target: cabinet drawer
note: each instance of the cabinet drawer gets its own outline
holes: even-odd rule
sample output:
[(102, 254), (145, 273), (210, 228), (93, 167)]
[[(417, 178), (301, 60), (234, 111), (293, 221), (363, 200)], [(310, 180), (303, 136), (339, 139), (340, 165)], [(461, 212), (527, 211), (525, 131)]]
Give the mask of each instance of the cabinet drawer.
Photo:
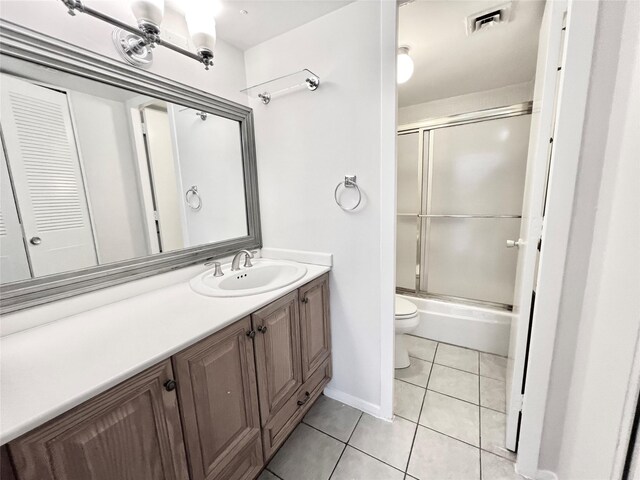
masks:
[(324, 387), (331, 378), (331, 362), (328, 358), (296, 392), (269, 422), (263, 427), (263, 442), (265, 461), (271, 457), (297, 425), (321, 393)]

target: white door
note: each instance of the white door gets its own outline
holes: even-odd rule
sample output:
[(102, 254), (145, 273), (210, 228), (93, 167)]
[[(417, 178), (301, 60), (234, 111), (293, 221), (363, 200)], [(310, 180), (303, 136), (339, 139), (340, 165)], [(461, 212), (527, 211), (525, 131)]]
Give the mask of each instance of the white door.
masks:
[(0, 283), (7, 283), (27, 279), (31, 277), (23, 236), (9, 174), (3, 149), (0, 149), (1, 158), (0, 174)]
[(0, 116), (9, 165), (11, 169), (17, 200), (21, 214), (34, 276), (38, 277), (97, 265), (96, 251), (83, 182), (67, 99), (65, 94), (3, 75), (1, 93)]
[(537, 246), (542, 234), (542, 223), (547, 170), (551, 149), (551, 140), (554, 124), (558, 71), (562, 58), (562, 36), (563, 20), (568, 5), (563, 1), (548, 1), (546, 5), (540, 31), (529, 144), (521, 224), (518, 243), (518, 254), (513, 306), (513, 318), (511, 326), (506, 390), (507, 400), (507, 419), (505, 444), (508, 449), (516, 451), (519, 420), (521, 407), (528, 338), (537, 259)]
[(157, 215), (158, 227), (162, 253), (183, 248), (188, 244), (183, 237), (183, 199), (180, 189), (179, 170), (173, 155), (173, 146), (171, 142), (171, 133), (168, 115), (167, 111), (151, 107), (147, 107), (142, 110), (146, 132), (146, 141), (153, 193)]

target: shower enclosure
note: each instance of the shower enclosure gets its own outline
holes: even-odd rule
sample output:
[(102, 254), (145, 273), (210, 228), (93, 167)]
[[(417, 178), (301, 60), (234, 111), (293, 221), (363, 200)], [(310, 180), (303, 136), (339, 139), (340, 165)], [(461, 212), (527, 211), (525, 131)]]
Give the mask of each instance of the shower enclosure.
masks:
[(397, 293), (510, 309), (512, 303), (518, 248), (507, 248), (507, 240), (517, 240), (519, 234), (529, 134), (531, 103), (517, 105), (432, 120), (400, 127), (398, 133), (397, 271)]

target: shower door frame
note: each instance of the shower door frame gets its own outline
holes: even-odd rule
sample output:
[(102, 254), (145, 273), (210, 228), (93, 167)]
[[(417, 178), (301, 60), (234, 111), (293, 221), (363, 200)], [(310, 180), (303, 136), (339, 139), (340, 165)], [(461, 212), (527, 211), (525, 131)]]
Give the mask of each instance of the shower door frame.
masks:
[[(531, 114), (533, 102), (529, 101), (522, 103), (425, 120), (398, 126), (397, 135), (418, 134), (418, 191), (419, 205), (417, 214), (411, 213), (396, 212), (396, 217), (416, 217), (417, 231), (416, 240), (417, 244), (416, 253), (416, 272), (415, 289), (396, 287), (397, 293), (446, 301), (512, 311), (512, 305), (474, 299), (431, 293), (427, 291), (427, 279), (422, 272), (427, 270), (428, 261), (426, 254), (427, 246), (423, 239), (428, 238), (431, 224), (430, 218), (503, 218), (520, 219), (522, 215), (489, 215), (485, 214), (471, 215), (447, 215), (431, 214), (431, 198), (433, 170), (433, 139), (435, 130), (443, 128)], [(424, 140), (428, 133), (428, 141)], [(425, 179), (425, 164), (427, 169)]]

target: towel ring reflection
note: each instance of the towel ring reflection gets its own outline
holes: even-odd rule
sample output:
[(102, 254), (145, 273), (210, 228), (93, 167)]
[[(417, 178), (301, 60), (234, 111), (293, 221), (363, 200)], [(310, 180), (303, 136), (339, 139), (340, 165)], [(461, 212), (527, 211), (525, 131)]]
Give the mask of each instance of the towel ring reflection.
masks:
[(199, 211), (202, 207), (202, 200), (198, 192), (198, 189), (196, 185), (193, 185), (186, 191), (185, 196), (185, 200), (187, 204), (191, 209), (195, 211)]
[[(360, 204), (362, 200), (362, 193), (359, 187), (356, 182), (356, 175), (346, 175), (343, 182), (338, 183), (334, 191), (334, 199), (336, 203), (339, 207), (345, 211), (352, 211), (356, 209)], [(341, 186), (343, 186), (346, 188), (355, 188), (358, 194), (358, 199), (356, 203), (353, 207), (346, 207), (341, 204), (338, 198), (338, 192)]]

